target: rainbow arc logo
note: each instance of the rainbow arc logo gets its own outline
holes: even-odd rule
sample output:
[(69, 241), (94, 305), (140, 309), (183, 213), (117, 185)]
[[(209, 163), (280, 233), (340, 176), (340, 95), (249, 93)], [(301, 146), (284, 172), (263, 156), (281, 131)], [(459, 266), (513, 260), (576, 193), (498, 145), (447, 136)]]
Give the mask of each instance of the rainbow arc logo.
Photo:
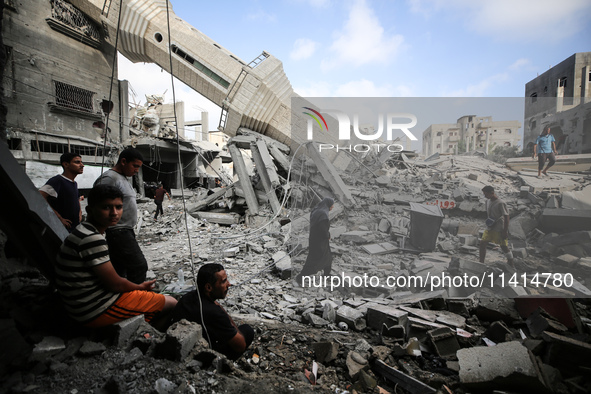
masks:
[(305, 109), (310, 111), (314, 113), (315, 114), (312, 114), (308, 112), (302, 112), (305, 114), (309, 116), (315, 120), (318, 124), (319, 125), (321, 130), (323, 129), (322, 122), (321, 124), (320, 119), (323, 122), (327, 132), (328, 132), (328, 127), (326, 122), (323, 116), (317, 111), (309, 107), (302, 107)]

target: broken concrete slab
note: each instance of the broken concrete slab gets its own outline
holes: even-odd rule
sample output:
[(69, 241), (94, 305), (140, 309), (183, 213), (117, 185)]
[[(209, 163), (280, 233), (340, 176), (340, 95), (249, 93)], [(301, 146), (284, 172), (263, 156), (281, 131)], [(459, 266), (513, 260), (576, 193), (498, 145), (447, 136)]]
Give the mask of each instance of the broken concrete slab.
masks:
[(382, 255), (392, 253), (398, 250), (398, 247), (388, 242), (383, 242), (383, 243), (363, 245), (362, 244), (361, 249), (372, 255)]
[(368, 326), (375, 329), (380, 330), (383, 324), (389, 326), (398, 325), (407, 326), (408, 322), (408, 313), (400, 310), (394, 307), (383, 305), (375, 305), (368, 308), (366, 317)]
[(591, 210), (575, 210), (559, 209), (545, 208), (540, 219), (542, 230), (547, 233), (550, 232), (563, 233), (581, 230), (582, 231), (587, 231), (591, 230)]
[(542, 336), (548, 347), (544, 357), (543, 361), (563, 371), (568, 371), (570, 376), (583, 365), (588, 365), (591, 355), (591, 344), (587, 343), (565, 336), (546, 331), (543, 331)]
[(491, 347), (477, 347), (461, 349), (457, 353), (460, 369), (459, 375), (461, 383), (470, 389), (479, 390), (515, 390), (531, 392), (547, 392), (541, 377), (533, 356), (520, 342), (513, 341), (498, 344)]
[(398, 386), (411, 393), (418, 394), (433, 394), (437, 392), (437, 390), (409, 375), (397, 369), (391, 367), (381, 360), (375, 360), (372, 364), (373, 370), (379, 375), (396, 386)]

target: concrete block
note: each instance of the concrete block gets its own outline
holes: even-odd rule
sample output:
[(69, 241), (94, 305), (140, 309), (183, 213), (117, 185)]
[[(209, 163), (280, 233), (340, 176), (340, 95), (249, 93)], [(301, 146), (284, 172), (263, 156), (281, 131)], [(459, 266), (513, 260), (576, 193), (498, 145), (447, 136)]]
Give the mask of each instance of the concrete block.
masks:
[(461, 349), (457, 353), (460, 369), (459, 375), (461, 383), (471, 390), (513, 390), (527, 392), (541, 392), (546, 391), (537, 368), (531, 354), (528, 349), (515, 340), (490, 347), (478, 347)]
[(379, 330), (381, 330), (382, 326), (384, 323), (388, 326), (397, 325), (407, 326), (408, 322), (408, 313), (389, 306), (378, 305), (367, 308), (367, 325), (372, 328)]
[(165, 340), (156, 346), (155, 355), (158, 358), (163, 358), (174, 361), (180, 361), (184, 359), (202, 337), (202, 327), (197, 323), (188, 321), (184, 319), (172, 325), (167, 331)]
[(339, 344), (334, 342), (316, 342), (312, 344), (312, 349), (314, 350), (316, 359), (319, 362), (324, 364), (325, 363), (335, 360), (337, 357), (339, 349)]
[(456, 358), (456, 353), (460, 348), (460, 346), (455, 335), (455, 331), (448, 327), (443, 327), (437, 329), (431, 330), (427, 332), (432, 344), (435, 349), (438, 356), (445, 358)]
[(555, 262), (562, 266), (571, 267), (572, 267), (576, 264), (579, 259), (579, 257), (567, 254), (565, 254), (555, 258)]
[(275, 263), (275, 268), (279, 275), (280, 279), (289, 279), (292, 274), (292, 265), (291, 258), (286, 252), (282, 251), (278, 251), (271, 257)]
[(487, 298), (481, 297), (478, 302), (475, 312), (476, 316), (481, 320), (493, 322), (499, 320), (501, 320), (510, 325), (515, 321), (522, 320), (515, 308), (515, 301), (511, 299), (499, 298)]
[(479, 242), (478, 238), (476, 236), (469, 234), (458, 234), (459, 240), (462, 245), (473, 246), (477, 246)]
[(336, 311), (336, 322), (345, 322), (349, 327), (354, 329), (357, 331), (361, 331), (365, 329), (367, 325), (365, 318), (363, 313), (357, 310), (346, 305), (343, 305), (338, 307)]
[(119, 347), (125, 347), (127, 342), (136, 332), (144, 320), (144, 315), (138, 315), (131, 318), (124, 320), (112, 325), (112, 330), (114, 330), (113, 341), (114, 344)]
[(519, 197), (522, 198), (527, 198), (528, 195), (530, 191), (530, 187), (528, 186), (521, 186), (520, 188), (520, 192)]

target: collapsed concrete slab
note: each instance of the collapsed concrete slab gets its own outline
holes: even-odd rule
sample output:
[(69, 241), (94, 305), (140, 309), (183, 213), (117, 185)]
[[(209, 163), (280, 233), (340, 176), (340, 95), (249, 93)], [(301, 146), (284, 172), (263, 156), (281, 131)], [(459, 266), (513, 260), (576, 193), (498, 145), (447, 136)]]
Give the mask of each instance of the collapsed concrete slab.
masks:
[(540, 219), (542, 230), (545, 232), (553, 232), (562, 233), (576, 231), (580, 230), (585, 231), (591, 230), (591, 210), (575, 210), (559, 209), (545, 208)]
[(468, 388), (478, 390), (522, 390), (526, 392), (548, 392), (544, 385), (532, 354), (520, 342), (512, 341), (489, 347), (478, 347), (461, 349), (457, 353), (460, 369), (460, 382)]

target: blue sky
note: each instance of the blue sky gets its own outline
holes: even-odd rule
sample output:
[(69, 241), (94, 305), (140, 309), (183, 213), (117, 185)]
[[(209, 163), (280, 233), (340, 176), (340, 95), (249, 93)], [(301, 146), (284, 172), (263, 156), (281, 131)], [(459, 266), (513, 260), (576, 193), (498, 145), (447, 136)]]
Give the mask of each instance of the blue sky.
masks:
[[(523, 97), (526, 82), (575, 53), (591, 51), (591, 0), (413, 0), (299, 0), (200, 2), (193, 0), (171, 0), (174, 13), (246, 62), (250, 62), (265, 50), (283, 62), (285, 71), (295, 91), (302, 96), (342, 97)], [(136, 101), (143, 102), (145, 93), (161, 93), (167, 89), (166, 101), (171, 102), (170, 76), (154, 65), (132, 64), (122, 58), (120, 65), (119, 79), (128, 79), (137, 95)], [(216, 128), (220, 110), (179, 82), (175, 87), (177, 100), (185, 100), (187, 120), (199, 118), (201, 108), (210, 110), (210, 129)], [(455, 116), (441, 123), (455, 122)]]

